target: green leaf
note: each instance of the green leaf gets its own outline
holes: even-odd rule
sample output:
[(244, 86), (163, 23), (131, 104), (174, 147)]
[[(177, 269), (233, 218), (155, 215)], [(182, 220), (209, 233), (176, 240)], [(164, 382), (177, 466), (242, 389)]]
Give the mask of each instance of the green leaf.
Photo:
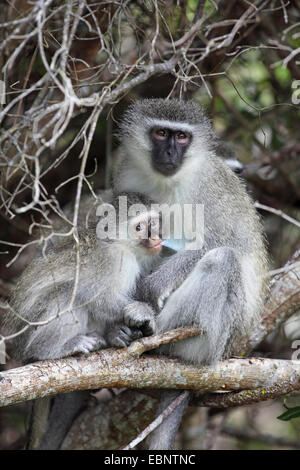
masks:
[(285, 412), (276, 418), (283, 421), (288, 421), (292, 419), (300, 417), (300, 406), (295, 407), (291, 408), (290, 408)]
[(280, 83), (282, 86), (287, 85), (290, 83), (291, 79), (291, 74), (288, 68), (281, 65), (279, 66), (278, 66), (274, 69), (274, 73), (276, 78)]

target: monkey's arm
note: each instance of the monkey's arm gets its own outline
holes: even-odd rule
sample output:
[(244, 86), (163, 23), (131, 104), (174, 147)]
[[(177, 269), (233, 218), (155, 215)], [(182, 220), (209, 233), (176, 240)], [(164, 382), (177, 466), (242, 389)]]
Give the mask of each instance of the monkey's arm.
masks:
[(183, 283), (195, 266), (203, 254), (202, 250), (188, 250), (183, 252), (179, 252), (164, 260), (157, 270), (139, 281), (137, 291), (137, 297), (152, 305), (154, 309), (158, 312), (162, 309), (168, 297)]

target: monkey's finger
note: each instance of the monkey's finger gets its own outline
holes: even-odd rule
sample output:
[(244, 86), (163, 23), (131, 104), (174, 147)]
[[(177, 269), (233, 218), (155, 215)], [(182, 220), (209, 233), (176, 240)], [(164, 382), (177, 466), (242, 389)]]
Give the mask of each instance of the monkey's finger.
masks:
[(124, 334), (129, 337), (132, 333), (132, 329), (128, 326), (124, 324), (124, 325), (121, 326), (119, 331), (123, 333)]
[(112, 345), (116, 347), (124, 348), (128, 346), (125, 341), (124, 341), (119, 337), (115, 337), (112, 341)]
[(133, 340), (131, 330), (124, 325), (120, 330), (119, 333), (116, 338), (116, 341), (120, 347), (126, 347), (130, 345)]
[(132, 341), (140, 338), (143, 336), (143, 332), (138, 328), (132, 327), (134, 328), (131, 328), (125, 325), (123, 325), (120, 330), (122, 333), (122, 338), (124, 338), (130, 342), (132, 342)]
[(137, 328), (132, 328), (131, 331), (131, 339), (132, 341), (137, 339), (141, 339), (139, 338), (143, 337), (143, 333), (141, 329)]
[(155, 321), (152, 319), (148, 319), (144, 324), (142, 328), (142, 333), (143, 331), (144, 336), (150, 336), (154, 334), (155, 332)]
[(144, 319), (142, 318), (137, 317), (139, 316), (134, 316), (134, 313), (132, 316), (128, 314), (125, 318), (125, 321), (127, 325), (131, 328), (139, 328), (143, 325), (144, 321)]
[(162, 310), (167, 300), (171, 294), (173, 290), (172, 288), (169, 288), (162, 293), (157, 300), (157, 304), (159, 311)]
[(146, 329), (152, 320), (152, 315), (147, 312), (140, 313), (132, 312), (128, 312), (125, 315), (124, 319), (127, 325), (132, 329), (140, 329), (144, 330), (145, 327)]
[(124, 326), (120, 328), (116, 334), (112, 337), (111, 341), (111, 345), (116, 347), (120, 347), (124, 348), (128, 346), (131, 342), (130, 335), (128, 334), (130, 331), (129, 327), (127, 332), (126, 329), (128, 328)]

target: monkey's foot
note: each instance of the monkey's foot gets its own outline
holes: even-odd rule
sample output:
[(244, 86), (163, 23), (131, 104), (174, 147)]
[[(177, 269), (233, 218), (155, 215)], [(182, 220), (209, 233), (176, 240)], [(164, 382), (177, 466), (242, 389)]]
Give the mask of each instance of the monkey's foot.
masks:
[(173, 288), (169, 288), (162, 293), (157, 300), (157, 304), (159, 308), (159, 310), (162, 310), (167, 300), (174, 290)]
[(87, 354), (98, 349), (102, 349), (108, 346), (103, 337), (99, 336), (95, 334), (90, 335), (78, 335), (68, 342), (68, 346), (70, 349), (70, 355), (81, 353)]
[(111, 346), (116, 347), (123, 347), (121, 348), (127, 347), (135, 340), (141, 338), (143, 335), (142, 331), (136, 328), (131, 328), (125, 325), (123, 325), (118, 327), (112, 331), (108, 334), (108, 341)]
[(129, 304), (124, 308), (124, 318), (125, 324), (131, 328), (136, 328), (141, 329), (144, 335), (147, 336), (154, 334), (155, 330), (155, 325), (154, 312), (151, 307), (147, 304), (142, 302), (133, 302)]

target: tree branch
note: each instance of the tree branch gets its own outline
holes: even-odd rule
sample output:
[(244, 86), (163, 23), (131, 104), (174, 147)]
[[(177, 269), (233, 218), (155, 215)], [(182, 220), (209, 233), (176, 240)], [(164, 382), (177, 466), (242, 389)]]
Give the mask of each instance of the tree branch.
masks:
[(120, 350), (109, 349), (97, 352), (85, 357), (73, 357), (52, 361), (42, 361), (4, 372), (0, 374), (0, 406), (5, 406), (15, 403), (61, 393), (70, 392), (76, 390), (88, 390), (102, 388), (121, 388), (125, 387), (140, 389), (154, 388), (183, 389), (210, 391), (219, 390), (241, 390), (275, 386), (283, 388), (298, 383), (300, 376), (300, 361), (293, 361), (262, 359), (232, 359), (210, 366), (196, 367), (171, 358), (145, 356), (137, 359), (128, 353), (128, 349)]
[[(62, 446), (63, 450), (80, 449), (117, 449), (126, 445), (141, 433), (141, 429), (146, 430), (153, 422), (160, 396), (160, 390), (149, 390), (139, 391), (127, 389), (104, 403), (99, 403), (95, 406), (89, 406), (74, 422)], [(215, 408), (227, 408), (254, 404), (262, 401), (276, 398), (296, 390), (300, 390), (300, 381), (294, 383), (282, 388), (281, 383), (276, 386), (251, 390), (238, 391), (222, 393), (210, 393), (194, 392), (190, 402), (190, 406), (199, 406)]]
[(268, 434), (259, 433), (254, 430), (250, 429), (242, 429), (234, 428), (229, 426), (225, 426), (221, 429), (221, 433), (234, 438), (245, 441), (258, 441), (261, 443), (266, 444), (271, 446), (290, 447), (297, 449), (300, 449), (300, 445), (299, 441), (282, 438)]
[[(268, 372), (272, 377), (272, 384), (264, 370), (257, 372), (257, 381), (253, 383), (247, 382), (247, 375), (244, 369), (246, 362), (232, 362), (228, 361), (215, 366), (198, 368), (172, 359), (146, 356), (137, 357), (143, 352), (174, 340), (203, 333), (195, 328), (174, 330), (161, 335), (142, 339), (132, 344), (130, 348), (122, 350), (106, 350), (95, 353), (87, 357), (73, 357), (55, 361), (46, 361), (28, 365), (20, 368), (1, 373), (0, 378), (1, 406), (42, 397), (76, 390), (118, 387), (141, 388), (177, 388), (199, 390), (234, 390), (255, 389), (263, 387), (271, 387), (275, 385), (273, 370)], [(294, 270), (279, 274), (273, 282), (262, 318), (262, 322), (251, 331), (251, 336), (240, 340), (232, 354), (237, 355), (250, 351), (271, 331), (299, 309), (300, 305), (299, 277), (300, 267), (296, 266)], [(284, 364), (285, 369), (296, 367), (297, 372), (297, 362), (287, 361), (275, 361), (273, 366)], [(240, 376), (234, 373), (234, 364), (240, 364), (244, 380), (240, 381)], [(279, 393), (291, 380), (281, 382)], [(272, 362), (262, 358), (261, 362), (271, 367)], [(296, 261), (300, 254), (296, 254), (291, 262)], [(229, 366), (230, 373), (228, 377), (226, 371)], [(255, 359), (255, 364), (260, 360)]]
[(179, 328), (165, 332), (165, 333), (142, 338), (134, 342), (130, 345), (128, 349), (128, 353), (133, 356), (139, 356), (143, 353), (147, 351), (152, 350), (158, 347), (163, 344), (167, 344), (171, 342), (178, 341), (186, 338), (204, 334), (204, 330), (202, 330), (196, 327), (188, 327), (184, 328)]

